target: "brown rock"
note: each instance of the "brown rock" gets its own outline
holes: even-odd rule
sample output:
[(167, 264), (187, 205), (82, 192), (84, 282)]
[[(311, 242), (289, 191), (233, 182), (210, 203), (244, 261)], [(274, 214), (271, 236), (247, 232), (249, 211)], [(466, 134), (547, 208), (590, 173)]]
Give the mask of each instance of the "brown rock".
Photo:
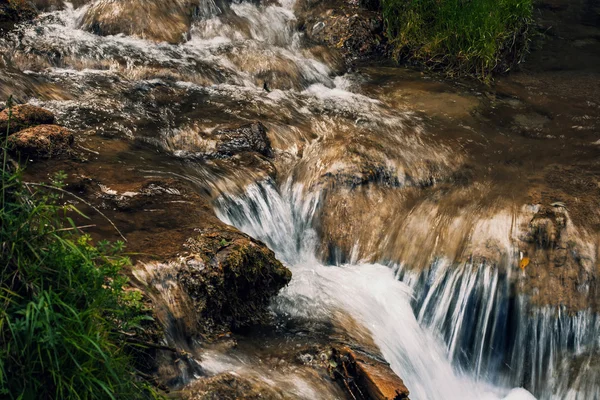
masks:
[(243, 125), (216, 129), (211, 132), (206, 132), (200, 129), (196, 126), (191, 126), (187, 127), (182, 130), (183, 134), (176, 135), (168, 139), (170, 145), (176, 149), (185, 147), (188, 154), (194, 158), (198, 157), (208, 159), (229, 159), (235, 156), (251, 155), (255, 155), (259, 158), (272, 158), (273, 154), (271, 143), (267, 135), (267, 128), (260, 122), (256, 121)]
[(209, 326), (209, 321), (217, 327), (236, 328), (265, 322), (268, 318), (267, 308), (271, 298), (291, 280), (291, 272), (276, 259), (274, 253), (261, 242), (257, 241), (233, 228), (223, 224), (202, 229), (197, 237), (189, 238), (185, 246), (190, 254), (178, 274), (178, 280), (194, 303), (197, 314), (202, 316), (203, 323)]
[(336, 365), (334, 375), (342, 380), (347, 390), (350, 391), (353, 398), (369, 399), (376, 400), (399, 400), (408, 399), (409, 391), (404, 384), (402, 380), (393, 372), (388, 364), (362, 353), (358, 353), (346, 346), (335, 346), (332, 355), (332, 359)]
[(131, 35), (157, 42), (179, 43), (185, 40), (191, 25), (193, 14), (197, 3), (193, 0), (123, 0), (117, 1), (101, 0), (90, 7), (84, 16), (82, 22), (82, 28), (103, 36), (120, 34)]
[(256, 152), (266, 157), (272, 156), (271, 144), (266, 133), (266, 127), (260, 122), (255, 122), (241, 126), (237, 128), (220, 130), (214, 133), (218, 141), (216, 148), (217, 157), (225, 157), (244, 152)]
[(9, 134), (11, 134), (32, 126), (43, 124), (53, 124), (55, 120), (54, 115), (48, 110), (35, 106), (27, 104), (14, 106), (10, 110), (11, 116), (9, 125), (9, 109), (4, 109), (0, 114), (0, 133), (5, 134), (7, 129), (9, 129)]
[(48, 158), (67, 153), (73, 143), (74, 139), (73, 133), (66, 128), (55, 125), (39, 125), (34, 127), (28, 128), (8, 137), (8, 146), (13, 151), (32, 158)]
[(340, 0), (328, 1), (315, 1), (305, 0), (297, 3), (297, 12), (303, 22), (303, 27), (308, 38), (316, 42), (324, 44), (328, 47), (338, 49), (347, 62), (363, 59), (381, 57), (388, 54), (387, 41), (384, 32), (384, 25), (380, 11), (375, 11), (378, 7), (377, 1), (369, 0), (362, 1), (362, 7), (355, 3)]

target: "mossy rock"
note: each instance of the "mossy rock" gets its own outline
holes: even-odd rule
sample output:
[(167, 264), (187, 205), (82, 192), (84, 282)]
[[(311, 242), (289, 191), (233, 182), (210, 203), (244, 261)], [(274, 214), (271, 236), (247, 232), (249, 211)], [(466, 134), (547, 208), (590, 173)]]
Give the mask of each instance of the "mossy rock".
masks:
[(201, 232), (198, 236), (188, 239), (185, 247), (192, 253), (187, 259), (187, 267), (180, 270), (178, 278), (195, 305), (196, 309), (208, 329), (212, 327), (234, 329), (265, 322), (269, 319), (267, 310), (270, 300), (291, 280), (291, 271), (284, 266), (275, 258), (275, 254), (263, 243), (255, 240), (231, 227), (225, 226), (214, 226)]
[(74, 141), (74, 136), (71, 131), (63, 127), (55, 125), (39, 125), (34, 127), (28, 128), (8, 137), (8, 147), (12, 152), (32, 158), (49, 158), (64, 154), (68, 154)]
[(5, 109), (0, 112), (0, 132), (6, 133), (8, 128), (9, 134), (15, 133), (27, 128), (44, 124), (52, 124), (56, 121), (54, 115), (49, 111), (43, 108), (27, 104), (14, 106), (10, 110), (10, 122), (9, 119), (9, 109)]

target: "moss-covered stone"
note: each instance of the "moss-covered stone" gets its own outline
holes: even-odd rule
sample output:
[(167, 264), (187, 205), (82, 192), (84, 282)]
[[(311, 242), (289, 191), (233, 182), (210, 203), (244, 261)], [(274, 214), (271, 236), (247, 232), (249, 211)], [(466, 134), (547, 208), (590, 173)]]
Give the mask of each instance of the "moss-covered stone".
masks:
[(73, 133), (66, 128), (55, 125), (39, 125), (34, 127), (28, 128), (8, 137), (8, 145), (10, 150), (21, 155), (33, 158), (48, 158), (68, 153), (74, 140)]
[(26, 128), (42, 124), (53, 124), (55, 121), (54, 115), (49, 111), (43, 108), (27, 104), (14, 106), (10, 110), (10, 122), (9, 119), (9, 112), (8, 108), (0, 112), (0, 132), (5, 133), (9, 128), (9, 134), (15, 133)]
[(268, 316), (267, 307), (271, 298), (291, 280), (291, 272), (276, 259), (274, 253), (263, 244), (238, 231), (234, 228), (223, 225), (202, 230), (198, 236), (188, 239), (186, 246), (191, 254), (187, 259), (187, 268), (181, 268), (178, 278), (193, 301), (197, 312), (202, 315), (201, 320), (208, 326), (238, 328), (267, 321)]

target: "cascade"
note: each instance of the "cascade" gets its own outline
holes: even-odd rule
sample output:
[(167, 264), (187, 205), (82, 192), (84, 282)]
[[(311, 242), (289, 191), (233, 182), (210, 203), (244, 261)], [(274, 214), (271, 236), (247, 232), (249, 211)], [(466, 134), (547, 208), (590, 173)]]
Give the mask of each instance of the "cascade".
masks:
[[(321, 214), (326, 195), (322, 177), (334, 177), (349, 186), (375, 182), (393, 188), (429, 187), (456, 170), (463, 156), (442, 145), (426, 143), (427, 130), (421, 118), (410, 111), (387, 106), (382, 99), (370, 97), (356, 89), (364, 76), (344, 74), (303, 44), (291, 0), (260, 6), (250, 2), (201, 0), (187, 42), (172, 44), (123, 35), (99, 36), (81, 29), (81, 22), (91, 4), (76, 8), (69, 2), (64, 10), (47, 13), (0, 43), (4, 62), (20, 72), (15, 81), (25, 87), (41, 82), (63, 90), (44, 101), (25, 99), (54, 111), (62, 124), (76, 130), (91, 131), (110, 137), (119, 135), (153, 145), (184, 161), (201, 154), (204, 144), (197, 135), (232, 122), (267, 121), (275, 150), (281, 158), (281, 182), (272, 178), (248, 185), (242, 184), (245, 172), (229, 171), (233, 185), (210, 183), (219, 195), (213, 203), (219, 219), (266, 243), (293, 272), (293, 280), (272, 303), (272, 310), (280, 317), (325, 321), (340, 309), (367, 329), (385, 358), (410, 389), (412, 399), (531, 399), (530, 393), (541, 399), (600, 399), (600, 366), (593, 362), (600, 349), (600, 318), (590, 309), (572, 313), (563, 308), (537, 307), (528, 297), (514, 290), (522, 276), (514, 267), (517, 251), (502, 265), (438, 258), (425, 269), (411, 269), (411, 259), (398, 264), (384, 260), (368, 263), (349, 253), (339, 258), (349, 263), (328, 265), (319, 255)], [(205, 171), (190, 171), (190, 180), (206, 181)], [(376, 173), (371, 182), (362, 168), (363, 162)], [(163, 297), (171, 296), (169, 285), (158, 290)], [(299, 156), (306, 142), (314, 143)], [(306, 396), (313, 392), (298, 390)]]
[[(593, 398), (598, 397), (598, 374), (584, 367), (576, 378), (577, 385), (564, 384), (565, 374), (571, 364), (578, 362), (589, 363), (599, 344), (600, 324), (596, 315), (588, 309), (571, 315), (564, 310), (534, 307), (524, 295), (515, 296), (511, 289), (515, 278), (509, 269), (503, 271), (492, 265), (467, 263), (454, 265), (446, 260), (437, 260), (428, 270), (416, 271), (397, 265), (365, 264), (323, 265), (315, 254), (317, 237), (312, 224), (318, 214), (320, 194), (301, 195), (304, 191), (302, 185), (288, 182), (279, 190), (273, 182), (251, 185), (242, 196), (221, 195), (216, 204), (217, 215), (224, 221), (269, 244), (283, 260), (291, 266), (294, 276), (292, 282), (274, 302), (273, 308), (278, 314), (300, 318), (329, 318), (335, 308), (343, 309), (367, 327), (393, 369), (405, 380), (414, 399), (437, 399), (449, 392), (459, 398), (502, 398), (511, 387), (526, 387), (542, 399)], [(513, 391), (509, 396), (530, 396), (520, 391)]]

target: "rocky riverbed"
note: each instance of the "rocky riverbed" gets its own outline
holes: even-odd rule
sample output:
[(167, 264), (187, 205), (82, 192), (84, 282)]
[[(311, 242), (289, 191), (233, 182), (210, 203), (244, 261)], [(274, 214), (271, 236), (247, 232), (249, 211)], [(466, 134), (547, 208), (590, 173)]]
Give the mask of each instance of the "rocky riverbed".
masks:
[[(600, 91), (598, 2), (544, 0), (536, 5), (536, 32), (530, 56), (520, 71), (499, 77), (490, 85), (404, 69), (391, 62), (377, 5), (348, 1), (215, 2), (211, 1), (115, 2), (37, 3), (22, 11), (2, 3), (0, 96), (14, 95), (9, 143), (16, 158), (26, 165), (26, 180), (45, 183), (58, 171), (66, 172), (67, 197), (92, 220), (76, 219), (96, 239), (125, 240), (134, 265), (130, 273), (132, 284), (144, 293), (156, 319), (147, 371), (161, 388), (191, 399), (226, 398), (407, 398), (438, 398), (431, 383), (440, 377), (462, 398), (479, 397), (481, 382), (497, 386), (499, 391), (523, 386), (540, 398), (558, 398), (567, 392), (595, 393), (594, 386), (580, 383), (581, 365), (594, 365), (596, 346), (599, 229)], [(430, 338), (432, 359), (421, 360), (396, 336)], [(342, 265), (364, 266), (379, 289), (360, 284), (335, 269)], [(399, 287), (377, 281), (383, 276), (413, 291), (409, 299)], [(372, 314), (394, 318), (411, 314), (408, 320), (385, 323)], [(412, 304), (413, 316), (407, 308), (387, 309), (389, 303)], [(412, 335), (400, 329), (401, 324), (425, 331)], [(0, 114), (0, 129), (6, 129), (7, 109)], [(563, 370), (556, 383), (545, 372)], [(449, 364), (433, 366), (436, 353)], [(353, 298), (372, 307), (367, 313)], [(328, 283), (315, 287), (314, 276)]]

